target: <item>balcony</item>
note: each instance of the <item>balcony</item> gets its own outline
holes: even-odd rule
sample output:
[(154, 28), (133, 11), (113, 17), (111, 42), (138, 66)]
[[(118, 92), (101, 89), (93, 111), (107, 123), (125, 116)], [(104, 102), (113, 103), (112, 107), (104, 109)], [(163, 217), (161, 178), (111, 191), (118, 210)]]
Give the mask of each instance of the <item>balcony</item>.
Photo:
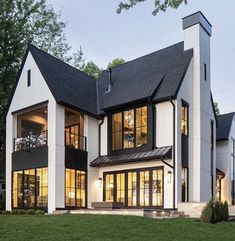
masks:
[(68, 131), (65, 130), (65, 146), (68, 147), (72, 148), (76, 150), (85, 151), (87, 151), (87, 141), (86, 136), (82, 136), (76, 133)]
[(14, 152), (20, 151), (29, 150), (33, 148), (45, 146), (47, 146), (47, 131), (42, 131), (38, 133), (31, 133), (27, 136), (23, 137), (14, 138)]

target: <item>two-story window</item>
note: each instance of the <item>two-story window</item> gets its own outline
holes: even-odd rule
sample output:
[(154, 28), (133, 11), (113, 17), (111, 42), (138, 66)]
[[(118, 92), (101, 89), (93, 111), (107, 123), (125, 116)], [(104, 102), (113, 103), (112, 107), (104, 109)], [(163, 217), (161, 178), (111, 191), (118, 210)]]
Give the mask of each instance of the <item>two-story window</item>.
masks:
[(182, 149), (182, 164), (181, 181), (181, 185), (182, 199), (181, 197), (182, 202), (188, 202), (188, 133), (189, 123), (188, 119), (189, 115), (189, 110), (188, 105), (184, 102), (182, 102), (181, 111), (181, 133), (182, 143), (181, 141)]
[(235, 141), (233, 138), (231, 141), (231, 176), (232, 192), (232, 205), (234, 205), (235, 203)]
[(141, 107), (121, 112), (113, 114), (112, 117), (112, 149), (113, 151), (117, 150), (128, 149), (142, 146), (146, 144), (147, 144), (147, 130), (148, 126), (147, 119), (147, 106), (143, 106), (145, 107)]

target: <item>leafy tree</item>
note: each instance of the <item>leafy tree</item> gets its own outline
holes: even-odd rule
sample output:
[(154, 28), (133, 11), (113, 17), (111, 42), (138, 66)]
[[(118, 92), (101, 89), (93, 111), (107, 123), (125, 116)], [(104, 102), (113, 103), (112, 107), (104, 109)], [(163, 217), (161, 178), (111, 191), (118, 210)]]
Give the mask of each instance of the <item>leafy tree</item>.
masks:
[(69, 55), (71, 48), (68, 44), (64, 33), (65, 23), (60, 20), (61, 15), (55, 12), (53, 8), (47, 5), (45, 0), (0, 0), (0, 152), (4, 150), (5, 121), (6, 107), (20, 64), (28, 43), (31, 43), (51, 54), (65, 61), (70, 63), (74, 60), (77, 66), (79, 65), (83, 58), (81, 50), (77, 52), (74, 56)]
[(102, 69), (97, 66), (94, 62), (90, 61), (86, 63), (85, 67), (81, 69), (84, 72), (94, 78), (97, 79), (100, 75), (102, 71)]
[[(152, 13), (154, 16), (158, 14), (160, 11), (164, 12), (169, 8), (177, 9), (182, 3), (187, 4), (187, 0), (154, 0), (154, 8), (152, 12)], [(138, 4), (139, 3), (147, 1), (145, 0), (128, 0), (128, 2), (126, 3), (120, 2), (118, 7), (117, 12), (119, 14), (121, 13), (123, 9), (128, 10)]]
[(107, 67), (108, 68), (113, 68), (114, 67), (122, 64), (126, 62), (125, 61), (123, 58), (116, 58), (112, 60), (113, 61), (109, 63)]
[(214, 102), (214, 106), (216, 114), (217, 115), (221, 114), (220, 113), (219, 106), (218, 102)]

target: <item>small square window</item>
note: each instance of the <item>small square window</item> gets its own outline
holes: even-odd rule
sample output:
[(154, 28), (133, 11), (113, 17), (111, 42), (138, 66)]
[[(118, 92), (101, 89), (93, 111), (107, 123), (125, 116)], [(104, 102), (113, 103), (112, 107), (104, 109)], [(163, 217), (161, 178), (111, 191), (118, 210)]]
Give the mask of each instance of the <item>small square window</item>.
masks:
[(31, 70), (28, 70), (27, 73), (27, 87), (31, 86)]
[(207, 78), (207, 66), (205, 62), (204, 64), (204, 79), (206, 82)]
[(6, 188), (6, 186), (4, 182), (2, 185), (2, 190), (5, 190)]

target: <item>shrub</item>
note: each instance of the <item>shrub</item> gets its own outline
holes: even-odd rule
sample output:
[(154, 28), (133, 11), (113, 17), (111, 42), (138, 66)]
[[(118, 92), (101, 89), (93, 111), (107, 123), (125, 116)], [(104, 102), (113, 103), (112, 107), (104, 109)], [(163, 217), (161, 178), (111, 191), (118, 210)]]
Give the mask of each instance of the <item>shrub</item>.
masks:
[(228, 221), (229, 217), (229, 214), (228, 203), (226, 200), (223, 205), (223, 219), (224, 221)]
[(7, 214), (11, 214), (11, 211), (3, 211), (2, 214), (6, 215)]
[(35, 210), (33, 209), (29, 209), (26, 211), (26, 215), (34, 215), (35, 214)]
[(19, 210), (15, 209), (13, 210), (12, 210), (11, 214), (16, 215), (20, 214), (19, 213)]
[(26, 215), (26, 210), (19, 209), (18, 212), (19, 215)]
[(222, 202), (218, 201), (216, 201), (215, 206), (216, 222), (218, 222), (223, 221), (224, 217), (224, 206)]
[(211, 200), (210, 200), (205, 207), (202, 212), (201, 217), (201, 221), (207, 223), (215, 223), (216, 219), (215, 210), (215, 206), (213, 201)]
[(44, 215), (46, 213), (42, 210), (37, 210), (35, 213), (35, 215)]

